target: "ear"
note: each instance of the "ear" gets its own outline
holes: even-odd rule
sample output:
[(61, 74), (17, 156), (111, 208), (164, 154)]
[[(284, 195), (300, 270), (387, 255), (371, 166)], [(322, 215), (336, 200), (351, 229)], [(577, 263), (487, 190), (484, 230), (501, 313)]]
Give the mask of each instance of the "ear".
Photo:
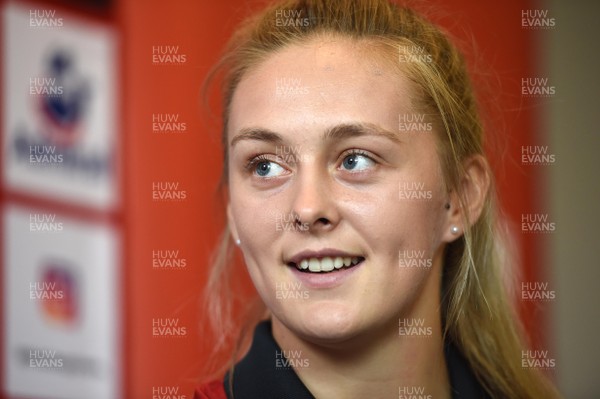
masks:
[[(458, 186), (450, 192), (448, 201), (451, 207), (447, 210), (447, 219), (445, 229), (442, 239), (446, 242), (451, 242), (462, 236), (466, 227), (471, 227), (479, 218), (483, 210), (490, 186), (490, 174), (487, 162), (482, 155), (477, 154), (468, 158), (464, 162), (464, 174), (461, 179)], [(458, 228), (458, 231), (453, 231), (453, 227)], [(469, 226), (465, 226), (468, 220)], [(461, 196), (464, 202), (461, 203)]]
[(227, 208), (227, 217), (229, 230), (233, 240), (235, 242), (239, 239), (239, 235), (238, 234), (236, 225), (233, 216), (230, 203), (228, 203)]

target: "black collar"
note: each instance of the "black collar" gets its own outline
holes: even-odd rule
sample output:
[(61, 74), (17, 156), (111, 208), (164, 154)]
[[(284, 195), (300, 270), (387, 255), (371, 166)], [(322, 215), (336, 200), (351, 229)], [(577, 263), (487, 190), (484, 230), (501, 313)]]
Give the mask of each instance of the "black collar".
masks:
[[(272, 337), (270, 320), (258, 324), (255, 330), (252, 344), (248, 354), (234, 367), (233, 388), (234, 396), (230, 390), (230, 373), (225, 376), (224, 384), (228, 399), (314, 399), (314, 397), (301, 381), (290, 365), (290, 360), (283, 358), (281, 349)], [(444, 348), (452, 392), (452, 399), (472, 399), (489, 398), (469, 367), (465, 359), (453, 345), (449, 344)], [(302, 366), (303, 359), (295, 359), (290, 355), (291, 362), (300, 362), (296, 365)]]

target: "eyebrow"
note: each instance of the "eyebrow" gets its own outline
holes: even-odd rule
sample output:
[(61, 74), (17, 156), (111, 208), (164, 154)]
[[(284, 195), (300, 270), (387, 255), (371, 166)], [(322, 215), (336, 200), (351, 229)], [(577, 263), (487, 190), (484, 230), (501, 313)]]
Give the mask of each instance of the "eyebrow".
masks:
[[(323, 140), (329, 140), (340, 141), (351, 138), (365, 136), (382, 136), (396, 143), (400, 143), (401, 141), (398, 134), (389, 131), (375, 124), (369, 123), (348, 123), (336, 125), (327, 129), (323, 136)], [(268, 129), (260, 128), (244, 128), (231, 140), (230, 147), (234, 146), (239, 142), (243, 140), (254, 140), (268, 142), (275, 144), (281, 144), (285, 141), (281, 135)]]
[(399, 135), (383, 128), (375, 124), (369, 123), (351, 123), (347, 124), (342, 124), (329, 128), (324, 135), (324, 139), (335, 140), (342, 140), (355, 137), (368, 136), (381, 136), (388, 139), (393, 142), (397, 143), (401, 142)]
[(232, 140), (229, 147), (234, 147), (239, 141), (246, 140), (252, 140), (263, 141), (272, 143), (277, 144), (281, 144), (285, 141), (282, 136), (270, 130), (261, 128), (243, 128)]

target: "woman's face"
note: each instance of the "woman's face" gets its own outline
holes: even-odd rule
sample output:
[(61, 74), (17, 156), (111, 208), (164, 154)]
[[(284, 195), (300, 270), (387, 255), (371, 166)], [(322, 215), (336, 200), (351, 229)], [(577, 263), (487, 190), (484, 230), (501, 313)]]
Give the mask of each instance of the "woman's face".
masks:
[[(424, 300), (437, 309), (441, 252), (449, 227), (444, 203), (448, 200), (436, 151), (436, 140), (428, 118), (414, 108), (415, 94), (409, 80), (373, 54), (367, 45), (344, 39), (316, 39), (301, 45), (291, 45), (273, 54), (243, 77), (232, 98), (228, 135), (230, 204), (228, 214), (234, 237), (239, 238), (247, 267), (257, 290), (277, 321), (297, 335), (315, 341), (333, 342), (350, 338), (387, 325), (395, 325)], [(435, 287), (436, 294), (425, 299), (425, 287)]]

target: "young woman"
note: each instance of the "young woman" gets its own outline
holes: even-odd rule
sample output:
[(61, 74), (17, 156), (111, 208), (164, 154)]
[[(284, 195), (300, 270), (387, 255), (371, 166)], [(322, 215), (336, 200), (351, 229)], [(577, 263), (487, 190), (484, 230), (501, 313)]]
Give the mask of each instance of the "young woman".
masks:
[(256, 324), (251, 345), (234, 359), (224, 379), (199, 386), (195, 398), (436, 398), (545, 398), (557, 396), (554, 389), (540, 373), (521, 367), (522, 342), (504, 291), (499, 259), (492, 177), (482, 147), (482, 130), (463, 59), (439, 29), (409, 9), (380, 0), (293, 0), (277, 3), (246, 23), (234, 36), (220, 67), (225, 71), (223, 144), (225, 159), (223, 181), (227, 197), (228, 227), (207, 288), (213, 320), (226, 337), (228, 316), (226, 282), (238, 275), (230, 260), (231, 244), (237, 244), (260, 299), (267, 309), (267, 317)]

